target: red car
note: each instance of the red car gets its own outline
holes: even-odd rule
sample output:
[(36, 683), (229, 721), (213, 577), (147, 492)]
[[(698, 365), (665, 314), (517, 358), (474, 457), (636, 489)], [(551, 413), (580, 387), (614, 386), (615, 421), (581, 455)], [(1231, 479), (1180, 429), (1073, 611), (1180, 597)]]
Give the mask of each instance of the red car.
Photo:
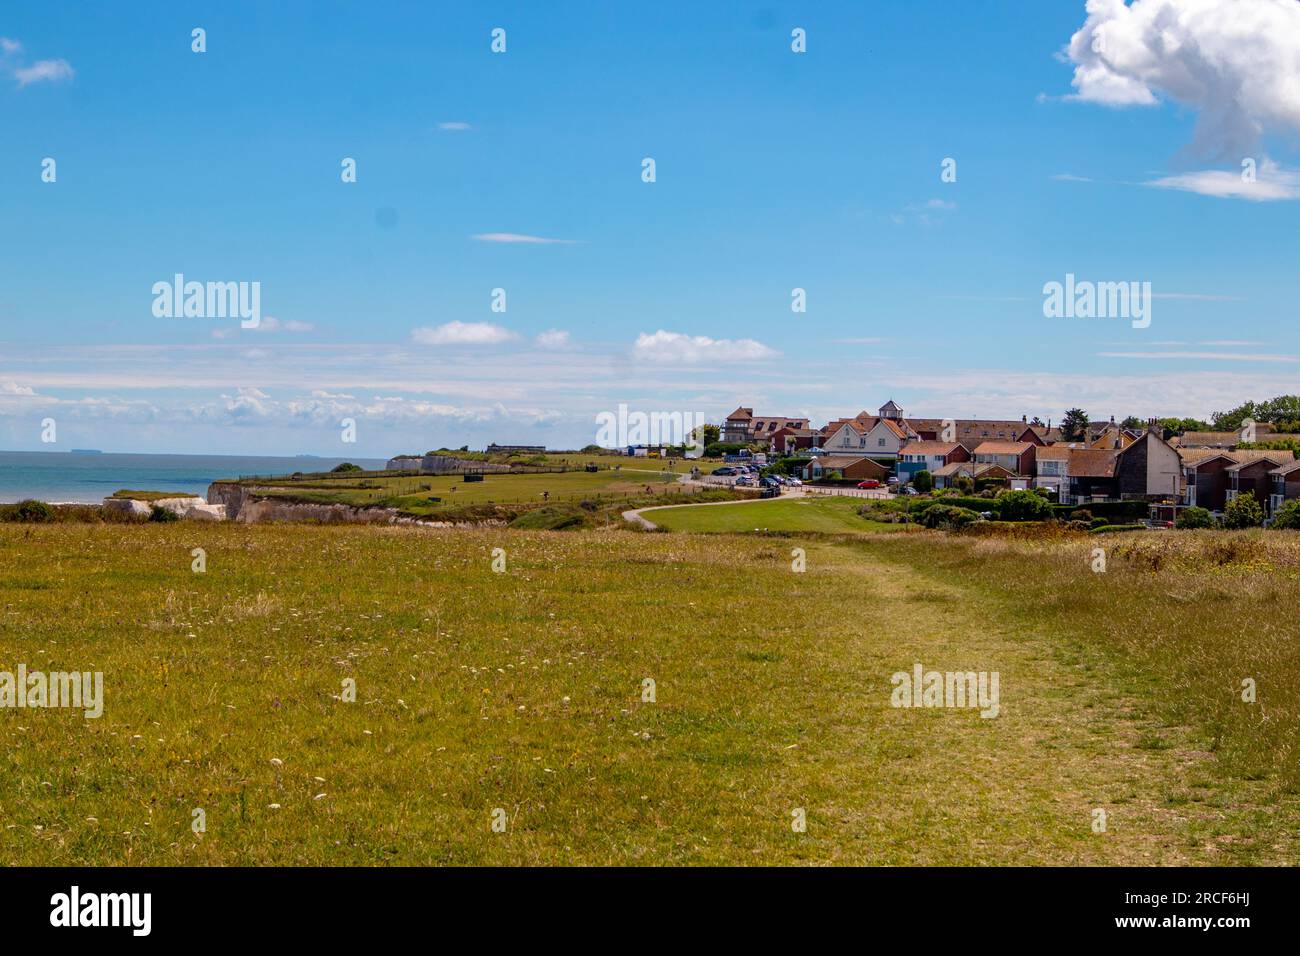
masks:
[(859, 489), (873, 489), (881, 487), (880, 481), (873, 479), (869, 479), (861, 482), (856, 486)]

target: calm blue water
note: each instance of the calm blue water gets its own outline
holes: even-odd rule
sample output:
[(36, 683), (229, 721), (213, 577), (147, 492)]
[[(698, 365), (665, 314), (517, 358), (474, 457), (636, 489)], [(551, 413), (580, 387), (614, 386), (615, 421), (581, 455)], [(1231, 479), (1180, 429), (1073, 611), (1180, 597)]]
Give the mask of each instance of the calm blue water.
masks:
[(216, 479), (251, 475), (288, 474), (296, 471), (311, 472), (328, 470), (345, 459), (366, 468), (382, 468), (385, 462), (372, 459), (124, 454), (84, 454), (64, 452), (0, 452), (0, 503), (9, 503), (29, 498), (52, 502), (78, 502), (97, 503), (119, 489), (170, 491), (186, 494), (205, 495), (209, 484)]

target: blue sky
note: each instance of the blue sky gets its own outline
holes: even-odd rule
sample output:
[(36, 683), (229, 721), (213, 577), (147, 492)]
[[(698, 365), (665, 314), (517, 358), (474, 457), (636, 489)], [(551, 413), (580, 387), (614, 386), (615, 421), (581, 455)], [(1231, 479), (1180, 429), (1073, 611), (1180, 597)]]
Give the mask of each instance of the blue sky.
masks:
[[(578, 446), (594, 439), (596, 413), (617, 408), (702, 411), (716, 420), (739, 404), (822, 422), (894, 399), (917, 416), (1058, 417), (1076, 403), (1098, 416), (1207, 413), (1295, 389), (1296, 118), (1284, 98), (1287, 74), (1252, 42), (1300, 63), (1300, 2), (1245, 0), (1221, 49), (1226, 0), (963, 3), (903, 3), (365, 3), (11, 5), (0, 21), (0, 214), (7, 226), (0, 241), (0, 448), (41, 450), (41, 420), (55, 418), (60, 446), (139, 451), (376, 455), (492, 441)], [(1069, 273), (1095, 281), (1150, 281), (1155, 297), (1148, 329), (1121, 319), (1045, 319), (1042, 286)], [(245, 331), (232, 319), (154, 317), (151, 286), (180, 272), (193, 281), (260, 281), (263, 328)], [(1199, 55), (1151, 64), (1153, 23)], [(1108, 53), (1066, 46), (1101, 26), (1111, 31)], [(1257, 159), (1262, 186), (1235, 189), (1242, 156)], [(357, 420), (357, 444), (340, 446), (342, 418)], [(340, 182), (342, 158), (357, 160), (357, 183)], [(807, 290), (807, 313), (791, 313), (792, 288)], [(940, 182), (943, 158), (957, 160), (957, 182)], [(506, 29), (506, 53), (490, 51), (492, 28)], [(791, 52), (793, 28), (807, 30), (807, 53)], [(207, 52), (191, 52), (192, 28), (206, 29)], [(41, 182), (43, 158), (56, 159), (57, 182)], [(506, 289), (506, 312), (490, 311), (492, 289)], [(655, 158), (656, 182), (641, 181), (642, 158)], [(1208, 72), (1189, 84), (1187, 61)]]

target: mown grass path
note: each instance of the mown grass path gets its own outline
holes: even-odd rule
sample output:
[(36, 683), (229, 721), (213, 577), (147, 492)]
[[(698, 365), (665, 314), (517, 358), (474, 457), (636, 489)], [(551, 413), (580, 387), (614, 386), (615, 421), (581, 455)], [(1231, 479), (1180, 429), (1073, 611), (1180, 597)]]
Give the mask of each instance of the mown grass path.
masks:
[[(103, 670), (106, 708), (98, 721), (63, 710), (0, 710), (0, 861), (36, 864), (721, 864), (1269, 863), (1294, 857), (1295, 809), (1222, 777), (1186, 728), (1160, 726), (1161, 748), (1140, 746), (1155, 731), (1109, 658), (1044, 620), (1034, 627), (975, 590), (918, 562), (912, 535), (821, 538), (308, 526), (181, 525), (0, 527), (0, 668)], [(918, 662), (928, 669), (1000, 671), (1001, 716), (987, 721), (971, 710), (892, 708), (890, 676)], [(1094, 809), (1108, 810), (1107, 832), (1092, 832)], [(207, 572), (191, 571), (194, 547), (206, 550)], [(805, 549), (806, 571), (792, 571), (792, 548)], [(206, 832), (193, 832), (194, 809), (205, 811)], [(806, 833), (791, 829), (795, 810), (805, 811)], [(343, 680), (355, 680), (356, 702), (345, 700)], [(505, 571), (493, 571), (494, 548), (504, 551)], [(505, 833), (491, 830), (496, 809), (507, 821)], [(1194, 780), (1199, 799), (1176, 799)]]

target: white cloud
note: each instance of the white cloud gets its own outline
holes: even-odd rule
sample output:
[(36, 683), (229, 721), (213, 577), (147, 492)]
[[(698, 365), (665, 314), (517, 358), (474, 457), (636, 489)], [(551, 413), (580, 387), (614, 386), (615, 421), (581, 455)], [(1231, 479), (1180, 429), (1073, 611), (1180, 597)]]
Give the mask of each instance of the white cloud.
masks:
[(20, 86), (24, 87), (32, 83), (44, 81), (56, 82), (63, 80), (70, 80), (74, 75), (74, 71), (70, 64), (64, 59), (40, 60), (28, 67), (14, 68), (13, 73)]
[(1245, 353), (1175, 351), (1171, 352), (1098, 352), (1099, 357), (1106, 358), (1132, 359), (1233, 361), (1279, 363), (1294, 363), (1300, 361), (1300, 357), (1273, 353)]
[(32, 388), (25, 386), (21, 386), (12, 381), (0, 382), (0, 395), (9, 396), (22, 396), (27, 397), (36, 395), (36, 393)]
[(1218, 198), (1234, 198), (1260, 202), (1300, 199), (1300, 173), (1283, 168), (1265, 158), (1260, 164), (1254, 181), (1245, 181), (1240, 171), (1220, 170), (1202, 170), (1168, 176), (1143, 183), (1149, 187), (1185, 191)]
[(314, 330), (314, 326), (310, 323), (303, 322), (298, 320), (282, 320), (273, 316), (264, 316), (254, 331), (265, 332), (289, 332), (294, 333), (309, 332)]
[(1092, 178), (1066, 173), (1054, 174), (1050, 178), (1057, 181), (1069, 182), (1090, 183), (1095, 182)]
[(561, 349), (567, 347), (570, 343), (570, 332), (563, 330), (551, 329), (541, 333), (536, 336), (536, 342), (538, 346), (548, 349)]
[(517, 337), (514, 333), (498, 325), (484, 322), (470, 323), (452, 321), (436, 327), (422, 327), (414, 329), (411, 334), (412, 340), (418, 344), (427, 345), (489, 345), (507, 342)]
[(22, 45), (20, 42), (7, 37), (0, 37), (0, 53), (7, 55), (11, 55), (22, 51)]
[(1300, 4), (1293, 0), (1132, 0), (1087, 0), (1087, 19), (1066, 47), (1065, 55), (1074, 65), (1074, 99), (1114, 106), (1153, 105), (1165, 98), (1198, 111), (1195, 145), (1203, 155), (1235, 160), (1254, 155), (1265, 130), (1300, 131)]
[(467, 131), (473, 128), (470, 123), (457, 121), (448, 121), (446, 122), (439, 122), (437, 125), (439, 130), (448, 131)]
[(473, 240), (495, 243), (518, 244), (575, 244), (577, 240), (543, 237), (524, 234), (508, 233), (485, 233), (471, 236)]
[(704, 336), (693, 336), (661, 329), (652, 334), (642, 333), (638, 335), (634, 347), (636, 357), (645, 361), (693, 364), (699, 362), (740, 362), (774, 358), (780, 353), (753, 339), (714, 339)]

